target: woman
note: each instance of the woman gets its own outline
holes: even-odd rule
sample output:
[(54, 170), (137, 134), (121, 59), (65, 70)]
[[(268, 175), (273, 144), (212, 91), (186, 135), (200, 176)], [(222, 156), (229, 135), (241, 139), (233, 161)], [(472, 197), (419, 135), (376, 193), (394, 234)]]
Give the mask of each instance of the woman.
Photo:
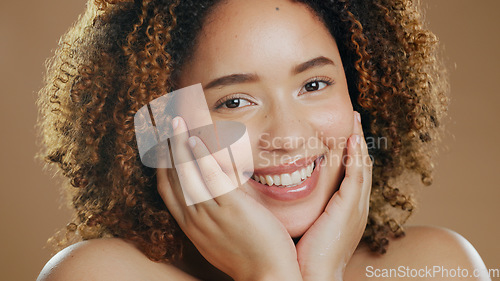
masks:
[[(46, 86), (41, 92), (39, 103), (44, 120), (40, 124), (46, 147), (42, 154), (50, 162), (58, 164), (72, 185), (68, 189), (77, 216), (57, 243), (65, 247), (79, 237), (86, 241), (71, 245), (52, 258), (40, 274), (39, 280), (148, 280), (356, 280), (371, 278), (383, 269), (406, 267), (415, 270), (434, 265), (452, 269), (483, 270), (484, 265), (474, 248), (462, 237), (448, 230), (426, 227), (413, 227), (403, 230), (402, 225), (414, 209), (411, 197), (398, 189), (398, 180), (405, 171), (419, 174), (426, 185), (431, 183), (432, 164), (430, 156), (446, 106), (445, 85), (434, 51), (437, 42), (431, 33), (422, 28), (419, 11), (408, 1), (292, 1), (287, 0), (153, 1), (89, 1), (88, 11), (66, 35), (49, 67)], [(169, 122), (178, 138), (171, 152), (175, 159), (192, 153), (198, 161), (176, 165), (176, 169), (148, 168), (141, 163), (134, 131), (134, 116), (140, 108), (171, 91), (198, 84), (202, 86), (212, 121), (236, 121), (246, 125), (253, 161), (252, 178), (235, 189), (227, 164), (206, 148), (203, 139), (182, 134), (193, 129), (182, 114)], [(188, 197), (198, 204), (187, 204)]]

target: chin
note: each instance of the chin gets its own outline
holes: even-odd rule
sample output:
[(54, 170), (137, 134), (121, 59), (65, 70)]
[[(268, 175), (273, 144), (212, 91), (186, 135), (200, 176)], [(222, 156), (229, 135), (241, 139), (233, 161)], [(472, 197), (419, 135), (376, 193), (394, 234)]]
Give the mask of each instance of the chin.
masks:
[(273, 200), (254, 189), (249, 186), (248, 190), (252, 197), (253, 197), (271, 212), (282, 224), (292, 238), (299, 238), (306, 233), (309, 229), (323, 213), (325, 208), (332, 196), (338, 189), (339, 183), (343, 169), (339, 166), (333, 168), (324, 166), (317, 170), (320, 174), (313, 190), (308, 196), (298, 200), (284, 201)]
[(323, 212), (324, 208), (323, 204), (315, 204), (312, 206), (302, 206), (302, 208), (294, 208), (285, 212), (278, 212), (280, 213), (273, 212), (284, 226), (289, 234), (293, 238), (299, 238), (310, 228)]
[(301, 224), (289, 225), (285, 225), (285, 227), (292, 238), (299, 238), (307, 232), (307, 231), (314, 222), (315, 221), (310, 221), (312, 222), (309, 222)]

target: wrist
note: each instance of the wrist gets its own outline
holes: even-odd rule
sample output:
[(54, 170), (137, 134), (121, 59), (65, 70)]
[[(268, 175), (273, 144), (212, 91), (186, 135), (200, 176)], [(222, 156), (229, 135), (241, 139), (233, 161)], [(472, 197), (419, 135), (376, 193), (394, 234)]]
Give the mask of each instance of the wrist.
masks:
[(300, 268), (302, 276), (302, 281), (343, 281), (344, 273), (343, 268), (338, 268), (336, 269), (332, 267), (324, 266), (319, 266), (312, 268), (310, 267), (306, 268), (302, 267)]
[(297, 281), (303, 281), (302, 276), (301, 277), (300, 273), (296, 274), (284, 273), (270, 273), (268, 274), (262, 275), (262, 276), (256, 279), (251, 280), (254, 281), (274, 281), (278, 280)]
[(278, 280), (297, 281), (303, 281), (302, 276), (300, 270), (298, 266), (294, 267), (280, 268), (275, 267), (264, 270), (254, 270), (249, 274), (245, 277), (235, 278), (235, 281), (274, 281)]
[(316, 275), (302, 275), (302, 280), (305, 281), (343, 281), (343, 276), (339, 275), (315, 274)]

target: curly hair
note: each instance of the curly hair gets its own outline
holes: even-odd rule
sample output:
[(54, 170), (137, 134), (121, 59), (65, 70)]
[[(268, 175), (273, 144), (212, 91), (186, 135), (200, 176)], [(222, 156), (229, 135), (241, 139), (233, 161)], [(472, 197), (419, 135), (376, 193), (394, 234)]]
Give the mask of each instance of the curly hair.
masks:
[[(172, 261), (180, 257), (184, 235), (167, 209), (156, 189), (156, 171), (141, 164), (134, 132), (134, 115), (142, 106), (174, 89), (182, 65), (188, 60), (206, 18), (221, 0), (90, 0), (86, 11), (61, 39), (54, 56), (48, 61), (44, 87), (40, 91), (37, 103), (40, 111), (38, 126), (43, 146), (37, 156), (44, 159), (48, 165), (56, 163), (65, 178), (64, 184), (75, 212), (74, 220), (53, 239), (62, 247), (76, 240), (104, 237), (119, 237), (133, 242), (151, 259), (157, 261)], [(412, 197), (399, 189), (395, 180), (408, 171), (421, 176), (422, 184), (431, 185), (433, 167), (432, 158), (440, 133), (440, 122), (446, 113), (448, 84), (437, 51), (438, 42), (434, 34), (424, 28), (418, 5), (409, 0), (293, 0), (307, 5), (326, 25), (337, 43), (343, 62), (353, 108), (362, 114), (364, 137), (384, 137), (388, 142), (387, 147), (373, 147), (368, 151), (374, 160), (373, 182), (368, 221), (362, 240), (375, 252), (386, 253), (389, 235), (404, 236), (403, 224), (415, 208)]]

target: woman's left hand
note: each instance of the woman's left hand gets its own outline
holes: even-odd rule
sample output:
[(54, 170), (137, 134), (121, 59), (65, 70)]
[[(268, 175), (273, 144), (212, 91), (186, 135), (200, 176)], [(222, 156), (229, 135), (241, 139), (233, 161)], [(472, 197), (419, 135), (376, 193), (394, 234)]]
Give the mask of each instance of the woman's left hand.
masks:
[(349, 138), (347, 148), (348, 161), (346, 165), (345, 176), (338, 191), (333, 195), (322, 214), (302, 237), (296, 246), (300, 268), (304, 281), (312, 280), (316, 281), (327, 280), (342, 280), (346, 266), (360, 241), (366, 225), (369, 207), (369, 202), (372, 179), (372, 163), (367, 150), (367, 146), (363, 136), (359, 113), (355, 112), (353, 135)]

